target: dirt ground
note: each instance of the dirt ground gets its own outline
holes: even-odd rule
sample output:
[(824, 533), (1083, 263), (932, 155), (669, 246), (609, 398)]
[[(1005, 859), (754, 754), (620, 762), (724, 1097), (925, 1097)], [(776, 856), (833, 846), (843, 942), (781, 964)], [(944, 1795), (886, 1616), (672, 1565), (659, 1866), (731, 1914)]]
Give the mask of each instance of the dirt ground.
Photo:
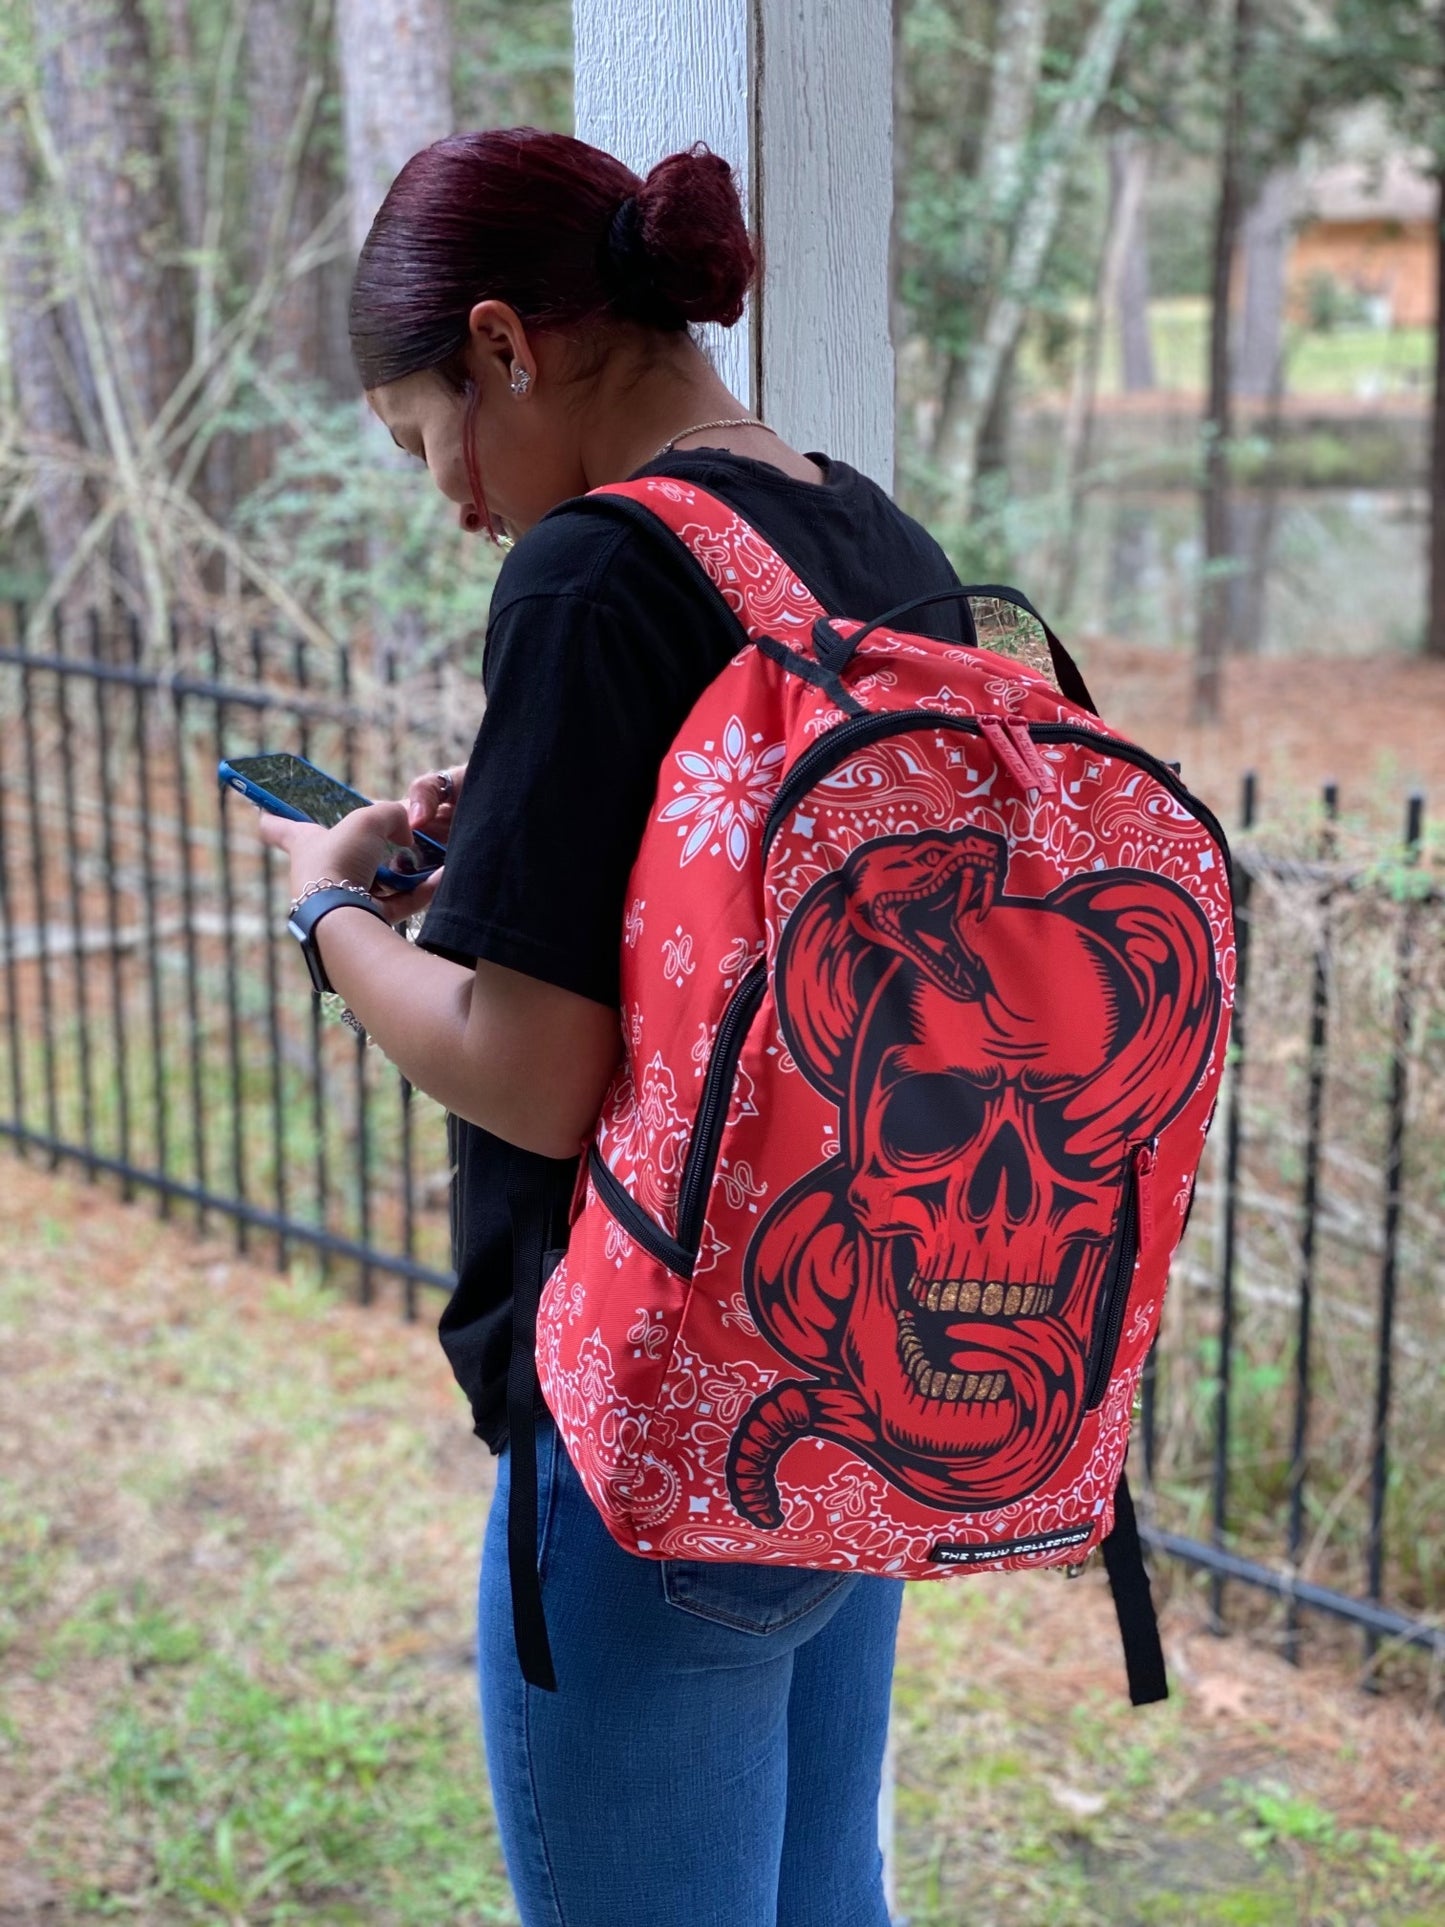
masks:
[(1232, 658), (1224, 665), (1222, 715), (1214, 726), (1192, 725), (1189, 719), (1192, 665), (1189, 656), (1103, 639), (1086, 639), (1078, 645), (1078, 660), (1103, 715), (1159, 756), (1180, 762), (1184, 779), (1219, 815), (1228, 831), (1238, 822), (1241, 773), (1252, 768), (1258, 774), (1262, 816), (1267, 818), (1304, 796), (1316, 797), (1326, 780), (1340, 783), (1342, 809), (1395, 832), (1402, 825), (1406, 791), (1416, 787), (1445, 809), (1445, 662), (1400, 656)]
[[(511, 1920), (475, 1740), (470, 1669), (473, 1570), (491, 1480), (489, 1455), (473, 1440), (426, 1316), (408, 1327), (386, 1303), (364, 1310), (244, 1259), (78, 1179), (5, 1160), (7, 1235), (0, 1292), (0, 1927), (65, 1927), (90, 1919), (407, 1923)], [(1317, 1656), (1295, 1671), (1255, 1640), (1210, 1635), (1196, 1590), (1170, 1583), (1163, 1623), (1175, 1697), (1147, 1714), (1128, 1711), (1107, 1591), (1096, 1574), (1011, 1576), (909, 1589), (897, 1682), (900, 1896), (914, 1927), (1095, 1927), (1171, 1921), (1410, 1927), (1445, 1921), (1445, 1745), (1424, 1693), (1365, 1696), (1348, 1664)], [(216, 1802), (239, 1799), (232, 1774), (187, 1808), (173, 1783), (229, 1716), (197, 1698), (221, 1662), (302, 1705), (324, 1663), (334, 1727), (348, 1703), (403, 1709), (445, 1737), (443, 1775), (478, 1817), (470, 1848), (482, 1870), (471, 1901), (430, 1901), (429, 1836), (408, 1847), (394, 1901), (377, 1873), (360, 1900), (301, 1896), (289, 1911), (274, 1872), (244, 1886), (195, 1874), (193, 1836), (222, 1840)]]

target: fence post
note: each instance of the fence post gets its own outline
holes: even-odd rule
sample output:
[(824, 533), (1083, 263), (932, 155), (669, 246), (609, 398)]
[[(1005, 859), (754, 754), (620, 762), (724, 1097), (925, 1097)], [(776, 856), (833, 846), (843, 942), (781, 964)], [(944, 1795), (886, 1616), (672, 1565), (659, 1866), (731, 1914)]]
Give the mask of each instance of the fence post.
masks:
[[(227, 1010), (227, 1050), (229, 1070), (231, 1168), (236, 1198), (243, 1203), (249, 1202), (244, 1113), (244, 1086), (239, 1005), (239, 976), (236, 940), (236, 907), (229, 815), (223, 807), (218, 813), (218, 870), (223, 912), (223, 948)], [(213, 755), (217, 764), (229, 753), (228, 730), (229, 706), (221, 695), (214, 703)], [(213, 624), (209, 631), (212, 672), (217, 687), (224, 687), (225, 673), (219, 632)], [(249, 1248), (247, 1219), (237, 1215), (234, 1228), (236, 1251), (244, 1254)]]
[[(1398, 1269), (1398, 1241), (1403, 1165), (1403, 1139), (1407, 1100), (1408, 1052), (1413, 1013), (1414, 900), (1408, 888), (1401, 908), (1396, 950), (1396, 978), (1384, 1164), (1383, 1253), (1381, 1265), (1376, 1380), (1372, 1434), (1371, 1495), (1367, 1551), (1368, 1598), (1377, 1604), (1381, 1597), (1385, 1548), (1384, 1517), (1389, 1472), (1388, 1427), (1392, 1385), (1392, 1357)], [(1407, 800), (1404, 861), (1410, 870), (1418, 861), (1423, 825), (1424, 798), (1416, 791)], [(1365, 1634), (1366, 1686), (1374, 1686), (1373, 1665), (1379, 1641), (1373, 1630)]]
[[(0, 943), (2, 947), (6, 990), (7, 1035), (12, 1119), (22, 1134), (14, 1142), (23, 1153), (26, 1104), (22, 1032), (19, 1009), (19, 977), (15, 941), (14, 898), (11, 887), (9, 829), (10, 784), (4, 767), (8, 732), (0, 728)], [(16, 604), (13, 616), (18, 653), (25, 641), (24, 605)]]
[[(196, 926), (198, 906), (195, 884), (190, 759), (186, 720), (186, 695), (178, 685), (182, 664), (181, 634), (178, 620), (173, 615), (171, 631), (172, 697), (172, 726), (176, 797), (179, 877), (186, 985), (187, 1045), (190, 1094), (190, 1144), (192, 1184), (203, 1198), (209, 1183), (204, 1066), (205, 1057), (200, 994), (200, 961)], [(209, 1215), (203, 1202), (196, 1206), (197, 1229), (205, 1232)]]
[[(119, 882), (114, 809), (106, 806), (101, 814), (109, 963), (110, 1024), (117, 1111), (117, 1153), (125, 1174), (122, 1178), (122, 1198), (128, 1202), (135, 1196), (130, 1170), (132, 1159), (129, 1072), (124, 978), (119, 915)], [(98, 793), (105, 799), (112, 795), (112, 738), (105, 680), (100, 673), (105, 653), (100, 611), (90, 610), (89, 641), (93, 670), (94, 719), (98, 758)]]
[[(1330, 916), (1334, 888), (1327, 881), (1318, 896), (1317, 907), (1321, 922), (1314, 953), (1308, 1049), (1304, 1168), (1302, 1180), (1294, 1416), (1290, 1472), (1287, 1553), (1289, 1571), (1297, 1575), (1302, 1545), (1309, 1420), (1312, 1322), (1320, 1145), (1325, 1073), (1330, 967)], [(1322, 795), (1324, 818), (1319, 845), (1322, 859), (1329, 862), (1335, 851), (1334, 828), (1338, 812), (1338, 786), (1332, 782), (1325, 784)], [(1291, 1598), (1286, 1611), (1285, 1654), (1291, 1663), (1298, 1662), (1298, 1604)]]
[[(163, 1179), (169, 1175), (169, 1112), (164, 1026), (159, 974), (160, 967), (155, 860), (155, 823), (153, 811), (146, 687), (139, 679), (132, 686), (132, 743), (135, 762), (135, 783), (139, 822), (138, 862), (145, 943), (150, 1055), (152, 1136), (156, 1171)], [(132, 667), (141, 668), (144, 646), (139, 618), (132, 615), (128, 627)], [(161, 1217), (170, 1217), (172, 1202), (170, 1191), (163, 1185), (157, 1189), (157, 1205)]]
[(34, 673), (28, 665), (21, 668), (21, 730), (26, 788), (30, 800), (30, 870), (27, 893), (33, 902), (36, 934), (36, 969), (38, 973), (41, 1025), (41, 1055), (47, 1136), (50, 1140), (49, 1165), (53, 1171), (59, 1162), (60, 1127), (51, 971), (52, 956), (48, 882), (54, 867), (47, 861), (40, 800), (42, 795), (35, 728)]
[[(1251, 881), (1249, 868), (1239, 865), (1235, 898), (1236, 974), (1224, 1112), (1224, 1168), (1219, 1270), (1220, 1312), (1212, 1503), (1212, 1542), (1217, 1550), (1224, 1550), (1228, 1524), (1228, 1459), (1234, 1315), (1234, 1296), (1242, 1087), (1245, 1061)], [(1250, 770), (1243, 779), (1240, 828), (1246, 833), (1254, 827), (1257, 801), (1256, 773)], [(1217, 1567), (1211, 1574), (1210, 1606), (1213, 1631), (1222, 1632), (1224, 1575)]]

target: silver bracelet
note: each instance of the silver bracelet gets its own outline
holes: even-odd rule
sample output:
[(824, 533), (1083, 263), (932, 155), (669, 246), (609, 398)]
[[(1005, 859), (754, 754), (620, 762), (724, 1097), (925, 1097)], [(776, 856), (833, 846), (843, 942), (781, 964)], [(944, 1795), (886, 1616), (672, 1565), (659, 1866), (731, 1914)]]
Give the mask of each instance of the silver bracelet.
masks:
[(298, 908), (308, 899), (324, 890), (338, 889), (352, 893), (372, 903), (376, 901), (370, 889), (352, 881), (320, 877), (308, 882), (291, 904), (288, 915), (294, 916)]

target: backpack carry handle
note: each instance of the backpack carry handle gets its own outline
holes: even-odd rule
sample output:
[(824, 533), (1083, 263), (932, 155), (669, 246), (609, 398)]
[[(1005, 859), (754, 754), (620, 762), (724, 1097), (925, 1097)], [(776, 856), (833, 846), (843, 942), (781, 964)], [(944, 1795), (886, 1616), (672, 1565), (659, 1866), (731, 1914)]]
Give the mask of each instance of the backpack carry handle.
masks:
[(1036, 621), (1044, 635), (1060, 691), (1069, 701), (1095, 715), (1099, 714), (1082, 676), (1068, 651), (1029, 600), (1019, 591), (1005, 585), (985, 584), (965, 586), (912, 598), (883, 613), (847, 638), (840, 636), (825, 619), (815, 625), (814, 638), (820, 662), (833, 673), (841, 673), (863, 641), (877, 629), (896, 626), (896, 620), (926, 606), (954, 600), (962, 600), (969, 633), (968, 647), (980, 648), (970, 600), (976, 597), (1007, 602)]

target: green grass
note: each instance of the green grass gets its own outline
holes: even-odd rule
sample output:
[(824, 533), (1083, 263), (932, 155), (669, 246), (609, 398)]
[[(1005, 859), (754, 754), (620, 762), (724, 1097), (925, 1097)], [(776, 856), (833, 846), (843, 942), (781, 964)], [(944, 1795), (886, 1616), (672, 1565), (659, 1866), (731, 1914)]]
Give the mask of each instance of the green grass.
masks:
[[(355, 1681), (344, 1667), (273, 1652), (266, 1657), (287, 1676), (285, 1687), (257, 1676), (258, 1666), (207, 1653), (203, 1629), (167, 1623), (173, 1658), (165, 1682), (148, 1691), (136, 1686), (117, 1696), (100, 1723), (96, 1778), (107, 1798), (118, 1840), (137, 1847), (149, 1863), (146, 1904), (154, 1917), (187, 1920), (386, 1922), (392, 1927), (449, 1927), (459, 1920), (501, 1923), (515, 1920), (486, 1805), (478, 1797), (474, 1736), (374, 1681)], [(97, 1886), (80, 1896), (82, 1914), (105, 1915), (116, 1897)], [(155, 1665), (153, 1643), (139, 1626), (131, 1664)]]
[(900, 1899), (913, 1927), (955, 1927), (965, 1921), (1024, 1927), (1383, 1927), (1445, 1921), (1445, 1852), (1406, 1843), (1384, 1829), (1352, 1829), (1277, 1768), (1250, 1775), (1230, 1775), (1187, 1700), (1136, 1713), (1117, 1696), (1091, 1689), (1074, 1705), (1049, 1675), (1053, 1646), (1038, 1655), (1035, 1677), (997, 1668), (999, 1654), (1017, 1639), (1007, 1592), (998, 1589), (914, 1587), (895, 1697), (899, 1763)]
[[(49, 1883), (54, 1927), (107, 1919), (230, 1927), (445, 1927), (514, 1921), (480, 1759), (469, 1643), (482, 1464), (429, 1333), (343, 1303), (305, 1270), (283, 1280), (244, 1268), (94, 1189), (12, 1165), (9, 1240), (0, 1279), (7, 1483), (0, 1491), (0, 1810), (27, 1805), (26, 1863)], [(1248, 1705), (1222, 1722), (1177, 1674), (1175, 1699), (1141, 1713), (1124, 1702), (1107, 1601), (1097, 1572), (1075, 1582), (1045, 1574), (910, 1588), (895, 1682), (899, 1901), (915, 1927), (1421, 1926), (1445, 1920), (1445, 1869), (1430, 1812), (1382, 1789), (1379, 1828), (1345, 1822), (1307, 1747)], [(1341, 1757), (1398, 1712), (1258, 1658), (1246, 1685), (1286, 1707), (1324, 1690)], [(1194, 1669), (1242, 1667), (1241, 1646), (1194, 1635), (1178, 1589), (1166, 1625), (1172, 1661), (1182, 1639)], [(1432, 1799), (1419, 1759), (1402, 1759), (1401, 1780)]]
[[(1434, 346), (1433, 330), (1422, 328), (1383, 329), (1345, 325), (1326, 332), (1293, 328), (1287, 340), (1286, 388), (1291, 395), (1366, 398), (1403, 391), (1426, 396)], [(1158, 386), (1198, 391), (1205, 387), (1208, 345), (1208, 311), (1204, 300), (1183, 299), (1151, 303), (1150, 318)], [(1112, 360), (1106, 372), (1106, 392), (1118, 388), (1117, 366)]]
[[(28, 1807), (26, 1876), (46, 1881), (57, 1927), (110, 1918), (252, 1927), (295, 1921), (417, 1927), (516, 1921), (487, 1796), (470, 1671), (470, 1611), (479, 1509), (456, 1484), (437, 1490), (437, 1453), (447, 1439), (475, 1479), (481, 1462), (428, 1334), (348, 1307), (307, 1272), (268, 1281), (78, 1183), (57, 1183), (58, 1210), (42, 1210), (12, 1237), (0, 1278), (0, 1351), (6, 1364), (7, 1466), (0, 1498), (0, 1806)], [(0, 1894), (9, 1882), (0, 1828)]]
[[(1434, 330), (1423, 328), (1383, 329), (1345, 324), (1326, 331), (1294, 325), (1286, 338), (1287, 392), (1293, 395), (1369, 399), (1388, 394), (1428, 395), (1434, 348)], [(1160, 389), (1202, 392), (1207, 382), (1208, 304), (1201, 296), (1155, 300), (1150, 306), (1150, 332), (1157, 384)], [(1040, 368), (1038, 342), (1028, 337), (1021, 362), (1026, 375), (1048, 387), (1059, 386), (1060, 374)], [(1100, 390), (1107, 395), (1119, 391), (1117, 332), (1112, 331), (1106, 342)], [(1086, 317), (1081, 306), (1074, 319), (1082, 331)]]

